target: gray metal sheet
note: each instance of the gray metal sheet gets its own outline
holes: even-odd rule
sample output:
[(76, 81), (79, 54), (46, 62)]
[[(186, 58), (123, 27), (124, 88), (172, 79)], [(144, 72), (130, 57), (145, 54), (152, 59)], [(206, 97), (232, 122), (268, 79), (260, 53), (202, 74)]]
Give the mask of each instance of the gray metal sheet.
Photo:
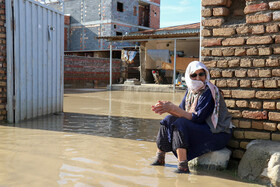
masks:
[[(62, 13), (32, 0), (15, 0), (13, 7), (14, 22), (15, 26), (14, 31), (14, 35), (7, 35), (7, 51), (9, 55), (7, 68), (9, 69), (7, 77), (8, 81), (8, 103), (7, 107), (8, 113), (8, 122), (17, 122), (39, 116), (57, 112), (62, 112), (63, 107), (63, 82), (64, 28), (64, 17)], [(11, 1), (7, 0), (7, 24), (13, 25), (11, 15), (12, 14)], [(12, 31), (12, 26), (8, 26), (7, 30)], [(13, 113), (13, 105), (15, 105), (15, 110)], [(15, 99), (10, 94), (14, 95)]]

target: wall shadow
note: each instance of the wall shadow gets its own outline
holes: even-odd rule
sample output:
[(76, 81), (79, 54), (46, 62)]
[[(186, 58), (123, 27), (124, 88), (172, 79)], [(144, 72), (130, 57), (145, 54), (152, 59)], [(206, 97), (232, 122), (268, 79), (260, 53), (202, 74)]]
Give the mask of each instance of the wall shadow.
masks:
[(10, 126), (14, 127), (35, 129), (76, 133), (90, 135), (109, 137), (129, 139), (135, 140), (148, 141), (152, 142), (156, 140), (156, 136), (160, 125), (159, 120), (153, 119), (145, 119), (128, 117), (124, 117), (101, 115), (97, 115), (74, 113), (60, 113), (62, 114), (50, 115), (41, 117), (30, 120), (25, 121), (15, 124), (3, 124), (6, 126)]

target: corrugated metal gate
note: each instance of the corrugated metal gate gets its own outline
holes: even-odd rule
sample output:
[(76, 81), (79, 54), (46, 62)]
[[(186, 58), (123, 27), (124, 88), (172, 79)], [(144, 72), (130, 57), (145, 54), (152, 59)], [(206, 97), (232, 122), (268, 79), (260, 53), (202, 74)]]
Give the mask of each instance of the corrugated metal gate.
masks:
[(9, 122), (18, 122), (22, 120), (28, 119), (52, 113), (61, 112), (63, 109), (63, 85), (64, 29), (64, 17), (63, 13), (57, 11), (40, 3), (30, 0), (6, 0), (7, 57), (7, 117)]

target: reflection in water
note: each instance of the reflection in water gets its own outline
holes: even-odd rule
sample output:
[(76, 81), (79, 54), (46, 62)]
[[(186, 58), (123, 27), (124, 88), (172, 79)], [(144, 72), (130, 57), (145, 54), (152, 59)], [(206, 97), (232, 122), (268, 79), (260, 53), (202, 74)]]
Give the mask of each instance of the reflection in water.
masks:
[(166, 157), (167, 167), (152, 167), (148, 165), (153, 161), (156, 149), (154, 141), (162, 116), (155, 115), (150, 111), (150, 107), (157, 99), (170, 100), (178, 104), (181, 100), (173, 94), (126, 92), (96, 92), (94, 93), (85, 93), (65, 94), (64, 114), (48, 116), (16, 124), (11, 124), (4, 126), (0, 126), (0, 186), (115, 186), (206, 186), (247, 186), (251, 184), (236, 181), (231, 175), (227, 175), (222, 172), (201, 173), (188, 175), (179, 175), (172, 172), (176, 166), (177, 162), (173, 155), (168, 153)]
[(65, 119), (63, 127), (63, 131), (70, 132), (75, 132), (85, 134), (89, 134), (102, 136), (106, 136), (118, 138), (124, 138), (129, 139), (150, 141), (154, 141), (159, 127), (159, 120), (153, 119), (142, 119), (127, 117), (104, 116), (100, 116), (84, 114), (75, 114), (65, 113)]
[(76, 133), (92, 135), (103, 136), (128, 139), (150, 141), (155, 141), (155, 140), (159, 126), (159, 120), (155, 119), (142, 119), (127, 117), (106, 116), (83, 114), (66, 113), (59, 115), (54, 115), (31, 120), (17, 124), (13, 124), (9, 126), (34, 129), (38, 129)]

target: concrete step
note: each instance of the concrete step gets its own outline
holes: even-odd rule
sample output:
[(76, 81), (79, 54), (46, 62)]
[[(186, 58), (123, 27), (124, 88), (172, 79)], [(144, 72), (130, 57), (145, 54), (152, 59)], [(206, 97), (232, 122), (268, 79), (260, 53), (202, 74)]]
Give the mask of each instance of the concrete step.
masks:
[(230, 158), (231, 152), (229, 149), (225, 148), (223, 149), (207, 153), (190, 161), (189, 162), (189, 166), (192, 167), (202, 168), (206, 169), (221, 170), (226, 169)]

